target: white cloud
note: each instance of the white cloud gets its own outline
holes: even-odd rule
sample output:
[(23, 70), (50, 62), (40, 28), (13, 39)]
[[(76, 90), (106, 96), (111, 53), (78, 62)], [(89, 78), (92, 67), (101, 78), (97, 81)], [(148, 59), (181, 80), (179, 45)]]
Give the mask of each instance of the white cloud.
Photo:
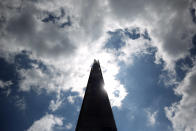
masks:
[(7, 97), (8, 96), (9, 96), (12, 90), (9, 88), (9, 90), (8, 88), (6, 92), (5, 92)]
[(61, 106), (62, 102), (63, 101), (56, 100), (58, 101), (51, 100), (50, 102), (49, 109), (53, 111), (54, 112), (55, 111)]
[[(79, 96), (83, 96), (84, 93), (83, 88), (86, 86), (90, 70), (90, 65), (92, 64), (94, 57), (100, 60), (101, 65), (105, 82), (105, 88), (108, 92), (109, 97), (111, 100), (113, 106), (121, 106), (123, 100), (127, 94), (126, 90), (119, 80), (115, 78), (119, 71), (118, 62), (115, 57), (115, 55), (102, 49), (102, 47), (106, 38), (102, 37), (99, 41), (92, 43), (92, 45), (88, 45), (80, 47), (74, 55), (71, 60), (63, 59), (56, 61), (49, 59), (41, 59), (48, 68), (48, 72), (45, 72), (39, 68), (37, 64), (33, 64), (33, 69), (22, 69), (17, 71), (21, 74), (20, 87), (20, 91), (27, 91), (34, 90), (39, 93), (43, 88), (48, 92), (57, 92), (61, 90), (64, 91), (70, 90), (74, 92), (79, 92)], [(114, 93), (117, 89), (120, 92), (117, 98)]]
[(196, 124), (195, 126), (196, 120), (195, 116), (196, 112), (196, 95), (195, 97), (196, 91), (196, 87), (195, 89), (196, 81), (196, 66), (194, 66), (189, 72), (184, 79), (175, 90), (176, 94), (177, 94), (183, 97), (182, 98), (179, 102), (174, 103), (169, 107), (167, 107), (165, 108), (166, 114), (169, 120), (172, 122), (173, 128), (176, 131), (192, 131), (196, 130)]
[(74, 104), (75, 100), (74, 99), (75, 97), (70, 95), (70, 96), (67, 97), (68, 102), (71, 102), (69, 103)]
[(192, 47), (191, 43), (191, 39), (195, 32), (196, 28), (192, 20), (190, 13), (191, 1), (168, 0), (164, 1), (160, 0), (155, 1), (149, 0), (144, 1), (142, 0), (135, 1), (129, 0), (120, 0), (122, 1), (114, 0), (109, 1), (112, 11), (116, 17), (115, 21), (120, 21), (121, 25), (128, 23), (128, 21), (131, 21), (130, 24), (137, 23), (138, 26), (147, 28), (151, 36), (153, 45), (158, 48), (157, 56), (160, 56), (166, 63), (166, 68), (172, 70), (174, 67), (174, 62), (178, 59), (183, 57), (189, 54), (189, 48)]
[(54, 127), (57, 126), (63, 126), (63, 119), (62, 117), (58, 117), (51, 114), (46, 114), (46, 115), (41, 118), (41, 119), (34, 122), (29, 129), (26, 130), (29, 131), (53, 131)]
[(65, 124), (67, 125), (65, 126), (67, 130), (69, 130), (74, 126), (70, 123), (67, 123), (69, 124)]
[[(20, 90), (23, 91), (30, 91), (32, 89), (40, 93), (41, 89), (45, 89), (48, 93), (51, 92), (59, 92), (63, 85), (64, 86), (65, 86), (66, 74), (65, 72), (61, 72), (52, 67), (50, 68), (48, 65), (48, 72), (44, 72), (43, 70), (39, 68), (37, 64), (33, 64), (35, 65), (30, 69), (22, 69), (18, 70), (19, 73), (22, 79), (20, 81)], [(64, 90), (66, 90), (65, 87)]]
[[(119, 56), (119, 60), (123, 61), (127, 64), (129, 64), (129, 65), (133, 63), (133, 60), (134, 56), (138, 56), (143, 55), (149, 53), (147, 50), (147, 48), (152, 47), (150, 44), (152, 43), (148, 40), (143, 39), (145, 38), (140, 37), (139, 39), (135, 40), (133, 40), (129, 38), (125, 38), (124, 40), (126, 44), (126, 45), (121, 48), (119, 52), (121, 52), (121, 54)], [(140, 35), (145, 32), (144, 31), (144, 30), (138, 33), (140, 34)], [(134, 28), (133, 26), (132, 28)], [(140, 30), (142, 30), (141, 28)]]
[(61, 98), (60, 93), (57, 94), (56, 102), (55, 100), (51, 100), (50, 102), (49, 109), (54, 112), (54, 111), (58, 110), (61, 106), (64, 100), (64, 99)]
[(12, 85), (13, 85), (13, 82), (11, 81), (4, 81), (0, 80), (0, 88), (5, 90), (1, 91), (5, 94), (7, 95), (5, 96), (9, 96), (12, 90), (10, 89), (12, 88), (7, 88)]
[(11, 86), (13, 84), (12, 81), (4, 81), (0, 80), (0, 88), (3, 88), (1, 89)]
[(24, 97), (22, 99), (20, 96), (16, 96), (13, 98), (15, 98), (14, 102), (15, 100), (15, 106), (20, 110), (25, 110), (26, 108), (26, 103)]
[(156, 123), (157, 112), (158, 113), (157, 111), (153, 112), (148, 111), (150, 110), (145, 110), (145, 111), (147, 115), (148, 125), (150, 126), (154, 126)]

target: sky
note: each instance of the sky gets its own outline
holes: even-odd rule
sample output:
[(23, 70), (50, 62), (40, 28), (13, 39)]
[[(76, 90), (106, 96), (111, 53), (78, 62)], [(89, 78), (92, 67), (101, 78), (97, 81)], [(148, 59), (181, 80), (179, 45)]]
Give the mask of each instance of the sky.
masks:
[(99, 0), (0, 0), (0, 124), (0, 131), (74, 131), (75, 129), (90, 71), (94, 59), (99, 60), (102, 70), (105, 83), (104, 87), (108, 94), (112, 108), (118, 131), (126, 131), (130, 130), (139, 131), (196, 131), (196, 30), (196, 0), (190, 0)]

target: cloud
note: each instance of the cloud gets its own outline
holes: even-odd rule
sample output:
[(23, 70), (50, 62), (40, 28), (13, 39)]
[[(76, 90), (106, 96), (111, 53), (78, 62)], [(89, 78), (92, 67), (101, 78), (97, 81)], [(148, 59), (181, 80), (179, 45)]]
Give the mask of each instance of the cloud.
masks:
[(169, 120), (172, 122), (173, 128), (176, 131), (191, 131), (196, 130), (196, 125), (195, 127), (196, 120), (195, 116), (196, 112), (196, 97), (195, 95), (196, 91), (195, 87), (196, 83), (196, 66), (194, 66), (187, 74), (184, 79), (175, 90), (176, 94), (177, 94), (183, 97), (182, 98), (179, 102), (173, 103), (174, 104), (168, 107), (165, 107), (166, 114)]
[(154, 126), (156, 123), (157, 112), (158, 113), (157, 111), (153, 112), (148, 111), (150, 110), (145, 110), (145, 111), (147, 115), (148, 125), (150, 126)]
[(5, 93), (7, 97), (8, 96), (9, 96), (12, 90), (10, 90), (12, 89), (8, 87), (14, 84), (13, 83), (12, 81), (4, 81), (0, 80), (0, 89), (3, 89), (3, 93)]
[[(52, 66), (50, 69), (49, 65), (47, 68), (49, 69), (46, 71), (45, 71), (40, 68), (39, 68), (38, 64), (33, 64), (32, 63), (33, 67), (29, 69), (19, 69), (18, 72), (19, 73), (21, 77), (20, 84), (20, 91), (27, 91), (34, 90), (38, 92), (39, 93), (41, 93), (41, 90), (44, 89), (49, 93), (50, 92), (59, 92), (59, 90), (65, 86), (66, 75), (64, 73), (66, 72), (60, 72), (54, 68)], [(64, 88), (64, 90), (68, 90), (66, 89)]]
[(47, 114), (40, 119), (41, 120), (34, 121), (34, 122), (29, 129), (26, 130), (29, 131), (53, 131), (56, 126), (60, 126), (60, 128), (63, 124), (63, 119), (62, 117), (58, 117), (51, 114)]
[[(7, 13), (1, 15), (6, 18), (6, 22), (3, 22), (4, 27), (1, 34), (4, 36), (1, 40), (2, 45), (3, 49), (8, 50), (13, 52), (17, 52), (25, 49), (31, 51), (38, 56), (44, 57), (48, 56), (53, 57), (53, 56), (57, 57), (61, 55), (68, 55), (72, 52), (74, 51), (75, 47), (73, 43), (69, 40), (69, 34), (65, 30), (61, 29), (55, 25), (51, 24), (45, 24), (40, 20), (39, 15), (40, 17), (42, 11), (38, 8), (34, 2), (27, 1), (23, 1), (22, 7), (18, 11), (17, 8), (9, 9), (11, 8), (6, 8), (7, 4), (3, 5), (4, 9)], [(10, 6), (12, 6), (13, 2), (12, 5), (10, 2)], [(5, 43), (10, 43), (8, 44), (3, 44)]]
[[(2, 7), (2, 16), (7, 19), (3, 23), (4, 29), (1, 33), (5, 35), (1, 43), (10, 43), (9, 45), (3, 44), (3, 48), (14, 47), (17, 45), (17, 49), (27, 49), (32, 51), (39, 56), (46, 57), (54, 57), (54, 58), (70, 55), (79, 48), (78, 46), (85, 43), (88, 44), (100, 38), (103, 34), (105, 32), (111, 29), (115, 29), (128, 27), (132, 25), (148, 29), (153, 41), (153, 46), (158, 47), (157, 58), (162, 58), (166, 63), (168, 68), (173, 66), (173, 62), (189, 54), (188, 49), (192, 47), (191, 43), (191, 39), (195, 32), (195, 27), (191, 17), (190, 8), (194, 8), (193, 3), (195, 2), (185, 1), (180, 1), (176, 0), (172, 1), (163, 1), (159, 0), (155, 2), (151, 0), (144, 1), (142, 0), (135, 1), (125, 0), (120, 1), (116, 0), (110, 0), (103, 2), (97, 0), (93, 1), (86, 0), (80, 1), (67, 1), (61, 0), (57, 2), (43, 0), (39, 2), (23, 1), (22, 6), (11, 1), (3, 2)], [(62, 29), (55, 25), (58, 21), (53, 24), (51, 23), (45, 23), (41, 21), (49, 14), (55, 14), (55, 16), (60, 16), (62, 9), (64, 10), (66, 15), (59, 20), (66, 19), (69, 15), (72, 25)], [(13, 9), (6, 8), (8, 4)], [(15, 9), (17, 6), (20, 10)]]
[(0, 80), (0, 88), (3, 88), (1, 89), (11, 86), (13, 84), (12, 81), (4, 81)]
[(67, 123), (69, 124), (65, 124), (67, 125), (65, 126), (67, 130), (69, 130), (74, 126), (70, 123)]
[(144, 27), (148, 29), (154, 45), (158, 50), (157, 54), (158, 58), (162, 58), (166, 63), (166, 68), (174, 68), (174, 64), (177, 59), (185, 57), (189, 54), (189, 50), (192, 46), (191, 39), (195, 32), (195, 25), (191, 18), (190, 9), (192, 3), (189, 1), (180, 1), (176, 0), (170, 1), (169, 0), (163, 1), (159, 0), (155, 2), (156, 1), (149, 0), (145, 1), (141, 0), (136, 1), (124, 0), (120, 1), (116, 0), (110, 0), (109, 3), (114, 16), (116, 17), (116, 21), (119, 21), (125, 25), (130, 21), (129, 25), (134, 24), (134, 23), (140, 27)]
[(58, 110), (61, 106), (64, 100), (61, 98), (60, 93), (57, 93), (57, 97), (56, 101), (52, 100), (50, 102), (49, 109), (54, 112), (54, 111)]
[(74, 104), (75, 100), (74, 99), (75, 97), (70, 95), (70, 96), (67, 97), (68, 102), (71, 102), (69, 103)]
[(9, 88), (9, 90), (8, 88), (6, 92), (5, 92), (7, 97), (8, 96), (9, 96), (12, 90)]
[(54, 112), (55, 111), (61, 106), (62, 102), (63, 101), (56, 100), (58, 101), (51, 100), (50, 102), (49, 109)]
[(21, 98), (21, 97), (17, 95), (18, 96), (13, 97), (15, 98), (15, 105), (18, 109), (22, 111), (26, 109), (26, 103), (24, 97)]

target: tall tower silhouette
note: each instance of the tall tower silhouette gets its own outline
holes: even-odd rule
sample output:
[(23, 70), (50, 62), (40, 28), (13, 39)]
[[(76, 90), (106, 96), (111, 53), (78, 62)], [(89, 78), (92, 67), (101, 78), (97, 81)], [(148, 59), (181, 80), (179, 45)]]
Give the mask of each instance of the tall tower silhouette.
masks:
[(112, 110), (108, 97), (107, 93), (103, 87), (104, 87), (104, 82), (100, 66), (99, 61), (94, 60), (93, 66), (92, 66), (88, 82), (83, 101), (78, 120), (76, 128), (76, 131), (117, 131), (116, 125), (115, 122), (113, 115)]

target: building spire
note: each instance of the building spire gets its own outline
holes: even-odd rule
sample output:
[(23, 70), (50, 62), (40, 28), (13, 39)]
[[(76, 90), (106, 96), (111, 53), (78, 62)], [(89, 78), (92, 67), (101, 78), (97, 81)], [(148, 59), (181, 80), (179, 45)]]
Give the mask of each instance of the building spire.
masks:
[(76, 128), (76, 131), (117, 131), (117, 130), (112, 110), (107, 93), (104, 89), (104, 82), (102, 74), (100, 65), (98, 60), (94, 60), (93, 66), (92, 66), (88, 82), (83, 101), (78, 120)]

